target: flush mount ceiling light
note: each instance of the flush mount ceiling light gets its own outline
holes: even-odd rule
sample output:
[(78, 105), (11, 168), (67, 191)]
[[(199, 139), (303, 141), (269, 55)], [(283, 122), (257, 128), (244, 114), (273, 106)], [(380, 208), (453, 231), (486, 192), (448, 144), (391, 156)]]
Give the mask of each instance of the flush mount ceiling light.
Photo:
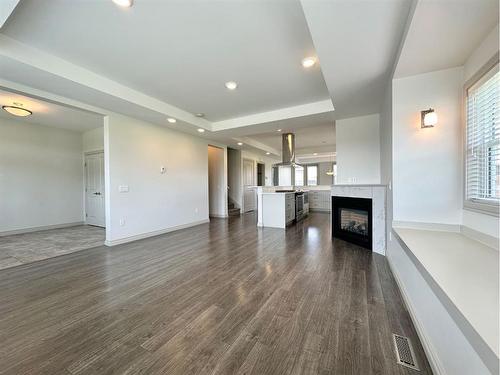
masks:
[(9, 106), (10, 105), (2, 106), (2, 109), (11, 114), (15, 116), (24, 117), (26, 117), (32, 114), (32, 112), (24, 108), (21, 107), (24, 106), (20, 103), (12, 103), (15, 105)]
[(310, 68), (316, 64), (317, 60), (315, 57), (307, 57), (303, 59), (301, 63), (304, 68)]
[(235, 90), (238, 86), (239, 85), (235, 82), (233, 81), (229, 81), (225, 83), (225, 87), (230, 90)]
[(266, 152), (266, 155), (270, 155), (270, 152)]
[(170, 123), (176, 123), (177, 120), (174, 118), (167, 118), (167, 121)]
[(277, 132), (281, 132), (283, 130), (281, 129), (277, 129)]
[(133, 0), (112, 0), (114, 3), (122, 7), (131, 7), (133, 4)]
[(237, 142), (237, 145), (241, 146), (244, 144), (241, 142)]
[(202, 128), (198, 128), (197, 131), (200, 133), (204, 133), (205, 131), (206, 130)]
[(202, 118), (206, 115), (203, 113), (196, 113), (195, 116), (201, 118)]
[(319, 154), (317, 153), (313, 153), (314, 156), (317, 156)]
[(427, 110), (421, 111), (421, 128), (423, 128), (434, 127), (437, 123), (438, 119), (437, 114), (431, 107)]

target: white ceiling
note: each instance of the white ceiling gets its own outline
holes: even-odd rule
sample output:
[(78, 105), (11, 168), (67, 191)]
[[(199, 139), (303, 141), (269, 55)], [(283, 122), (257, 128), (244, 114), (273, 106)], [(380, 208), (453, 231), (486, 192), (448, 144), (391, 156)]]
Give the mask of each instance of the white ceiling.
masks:
[[(110, 0), (103, 1), (25, 0), (20, 3), (1, 31), (5, 35), (68, 61), (146, 94), (192, 113), (204, 112), (208, 120), (215, 121), (286, 107), (328, 99), (329, 96), (319, 66), (307, 71), (301, 67), (301, 59), (315, 53), (299, 0), (208, 1), (148, 0), (135, 1), (133, 7), (126, 9), (118, 7)], [(239, 83), (238, 89), (231, 93), (223, 85), (230, 79)]]
[(10, 120), (16, 120), (34, 124), (48, 126), (82, 132), (103, 126), (103, 116), (98, 114), (73, 108), (34, 98), (24, 95), (7, 91), (0, 89), (0, 106), (9, 105), (13, 105), (14, 102), (22, 104), (22, 108), (32, 111), (32, 115), (25, 117), (20, 117), (14, 116), (3, 110), (0, 110), (0, 118), (4, 118)]
[(417, 4), (395, 72), (396, 78), (414, 75), (463, 65), (472, 52), (498, 23), (499, 15), (499, 0), (420, 0)]
[(329, 1), (301, 0), (308, 25), (321, 63), (322, 69), (335, 109), (335, 115), (337, 119), (357, 116), (379, 112), (384, 90), (393, 66), (411, 5), (411, 0), (335, 0)]
[[(462, 64), (465, 55), (499, 16), (496, 0), (280, 0), (219, 1), (181, 0), (136, 0), (132, 8), (122, 9), (109, 0), (70, 1), (62, 0), (25, 0), (20, 2), (0, 32), (0, 86), (40, 96), (43, 91), (47, 98), (101, 113), (117, 112), (236, 147), (236, 142), (241, 140), (249, 150), (279, 154), (281, 146), (276, 128), (297, 132), (297, 146), (303, 153), (330, 152), (335, 144), (334, 134), (330, 135), (328, 128), (338, 119), (379, 112), (383, 92), (392, 72), (402, 39), (409, 24), (409, 32), (397, 67), (398, 73), (439, 67), (452, 61)], [(299, 65), (302, 57), (318, 55), (320, 64), (309, 71)], [(236, 80), (240, 87), (232, 93), (224, 88), (224, 81)], [(166, 123), (166, 117), (177, 117), (176, 125)], [(453, 20), (462, 24), (465, 31), (460, 34)], [(207, 114), (203, 120), (193, 115), (199, 112)], [(207, 130), (203, 135), (196, 132), (199, 126)], [(444, 64), (440, 55), (451, 55)], [(453, 17), (444, 13), (450, 7)], [(429, 55), (428, 43), (434, 47)], [(410, 12), (416, 2), (416, 13)], [(473, 21), (464, 20), (468, 14)]]

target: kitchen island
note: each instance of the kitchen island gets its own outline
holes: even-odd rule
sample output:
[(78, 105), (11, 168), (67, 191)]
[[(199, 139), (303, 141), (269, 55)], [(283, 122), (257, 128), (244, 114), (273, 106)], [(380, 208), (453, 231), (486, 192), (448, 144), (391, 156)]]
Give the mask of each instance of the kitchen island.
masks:
[(258, 220), (257, 225), (262, 227), (285, 228), (295, 220), (295, 192), (258, 192)]

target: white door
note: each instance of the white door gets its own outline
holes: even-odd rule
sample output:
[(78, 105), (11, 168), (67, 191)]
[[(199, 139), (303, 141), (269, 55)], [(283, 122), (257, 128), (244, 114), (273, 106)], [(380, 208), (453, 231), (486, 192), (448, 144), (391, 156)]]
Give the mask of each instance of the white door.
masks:
[(256, 182), (256, 178), (255, 161), (247, 159), (243, 159), (243, 212), (253, 211), (257, 209), (256, 188), (255, 189)]
[(89, 154), (85, 156), (85, 202), (86, 224), (104, 227), (105, 223), (104, 186), (104, 153), (96, 153), (94, 154)]

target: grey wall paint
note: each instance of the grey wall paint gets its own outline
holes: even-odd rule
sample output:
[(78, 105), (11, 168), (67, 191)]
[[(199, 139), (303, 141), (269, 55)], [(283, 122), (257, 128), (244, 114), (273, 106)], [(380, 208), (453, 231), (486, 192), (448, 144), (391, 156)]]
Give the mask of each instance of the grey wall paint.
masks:
[(0, 232), (19, 230), (79, 222), (83, 221), (83, 187), (84, 189), (82, 134), (73, 131), (26, 123), (21, 121), (0, 119), (0, 197)]
[[(208, 220), (208, 158), (207, 143), (205, 139), (180, 132), (125, 116), (115, 114), (108, 116), (108, 122), (105, 126), (105, 155), (107, 166), (106, 175), (107, 233), (106, 240), (110, 243), (114, 241), (122, 241), (134, 236), (145, 236), (160, 231), (165, 231), (202, 222)], [(118, 191), (121, 185), (129, 186), (129, 191), (125, 193)], [(159, 172), (162, 166), (166, 167), (166, 173)]]

